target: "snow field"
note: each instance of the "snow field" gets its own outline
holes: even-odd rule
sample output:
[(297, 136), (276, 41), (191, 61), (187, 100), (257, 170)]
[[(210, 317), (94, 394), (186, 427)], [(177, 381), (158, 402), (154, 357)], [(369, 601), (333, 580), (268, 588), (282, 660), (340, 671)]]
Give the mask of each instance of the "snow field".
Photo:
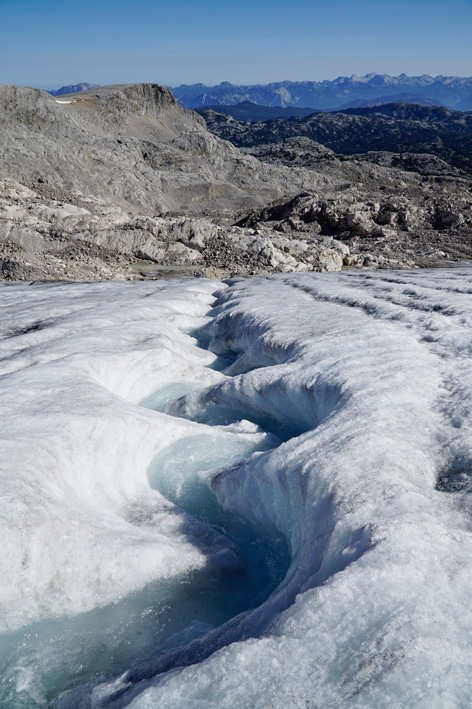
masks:
[(471, 268), (462, 267), (446, 271), (304, 274), (237, 279), (225, 285), (199, 280), (120, 284), (16, 285), (2, 287), (2, 462), (6, 470), (1, 485), (2, 577), (13, 581), (3, 586), (1, 602), (4, 631), (0, 643), (4, 706), (110, 707), (464, 707), (470, 705), (471, 554), (469, 484), (471, 477)]

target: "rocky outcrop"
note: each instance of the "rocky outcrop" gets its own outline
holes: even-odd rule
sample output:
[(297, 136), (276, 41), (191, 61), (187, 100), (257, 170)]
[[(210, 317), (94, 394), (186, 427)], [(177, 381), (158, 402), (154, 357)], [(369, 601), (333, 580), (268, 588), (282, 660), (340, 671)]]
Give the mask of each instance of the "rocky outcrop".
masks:
[(402, 191), (387, 197), (384, 183), (366, 193), (359, 185), (351, 184), (341, 190), (318, 193), (303, 193), (288, 201), (277, 201), (263, 209), (253, 211), (236, 223), (241, 228), (266, 229), (284, 234), (287, 239), (303, 238), (309, 241), (321, 237), (330, 238), (347, 247), (342, 260), (343, 267), (406, 267), (432, 265), (440, 259), (472, 258), (472, 188), (464, 181), (430, 178), (422, 181), (420, 190), (417, 184), (404, 182)]
[(332, 239), (288, 237), (270, 228), (259, 229), (221, 226), (203, 218), (135, 216), (96, 197), (75, 195), (76, 204), (50, 199), (12, 180), (2, 180), (0, 184), (0, 219), (1, 271), (3, 279), (54, 280), (100, 280), (114, 278), (140, 278), (147, 274), (166, 275), (171, 268), (177, 273), (196, 275), (229, 276), (259, 274), (276, 271), (289, 272), (305, 270), (339, 270), (343, 265), (343, 257), (350, 249)]
[(402, 103), (395, 103), (378, 107), (349, 109), (344, 111), (324, 113), (318, 112), (307, 117), (289, 120), (276, 119), (251, 123), (209, 111), (203, 113), (209, 128), (215, 135), (230, 141), (238, 147), (254, 148), (263, 145), (278, 143), (297, 137), (308, 138), (342, 155), (347, 156), (376, 152), (396, 153), (399, 159), (397, 167), (415, 171), (417, 160), (410, 161), (404, 154), (420, 154), (432, 155), (447, 163), (460, 174), (472, 175), (472, 115), (439, 107), (427, 107)]
[(276, 230), (289, 232), (294, 231), (323, 233), (329, 235), (337, 234), (346, 236), (355, 235), (362, 237), (394, 237), (400, 232), (408, 232), (429, 229), (449, 229), (464, 226), (472, 229), (472, 209), (469, 201), (472, 193), (464, 184), (461, 195), (447, 197), (441, 192), (441, 208), (433, 198), (439, 199), (436, 181), (424, 181), (423, 186), (424, 195), (421, 200), (418, 194), (415, 201), (407, 195), (389, 196), (387, 201), (380, 191), (376, 194), (372, 193), (371, 197), (378, 199), (364, 201), (358, 188), (352, 186), (340, 192), (320, 194), (312, 193), (303, 193), (286, 202), (276, 202), (261, 210), (252, 211), (236, 224), (245, 227), (257, 225), (261, 222), (270, 223)]

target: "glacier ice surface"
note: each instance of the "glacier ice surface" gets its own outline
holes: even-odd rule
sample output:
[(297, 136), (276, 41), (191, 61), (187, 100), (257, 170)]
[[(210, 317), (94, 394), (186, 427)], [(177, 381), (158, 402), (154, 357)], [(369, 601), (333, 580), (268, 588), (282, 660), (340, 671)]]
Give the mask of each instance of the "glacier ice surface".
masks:
[(284, 275), (231, 280), (224, 284), (202, 279), (133, 283), (69, 284), (3, 284), (0, 288), (1, 526), (0, 703), (6, 707), (340, 707), (463, 707), (471, 705), (471, 553), (472, 267), (460, 266), (448, 270)]

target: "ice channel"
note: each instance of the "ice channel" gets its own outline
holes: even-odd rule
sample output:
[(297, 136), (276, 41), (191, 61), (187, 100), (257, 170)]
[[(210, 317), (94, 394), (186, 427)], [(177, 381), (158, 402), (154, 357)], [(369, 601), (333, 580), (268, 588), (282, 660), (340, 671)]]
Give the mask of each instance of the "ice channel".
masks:
[[(239, 355), (231, 351), (216, 355), (209, 352), (204, 330), (192, 334), (186, 321), (180, 329), (186, 348), (208, 351), (204, 367), (217, 376), (218, 384), (202, 387), (206, 378), (199, 368), (197, 379), (174, 380), (165, 375), (165, 384), (140, 397), (136, 404), (142, 409), (163, 413), (166, 418), (177, 416), (196, 422), (185, 433), (181, 432), (171, 443), (160, 447), (147, 466), (146, 473), (150, 489), (158, 492), (169, 514), (180, 519), (180, 530), (191, 544), (208, 558), (204, 566), (173, 578), (162, 577), (112, 603), (102, 604), (84, 613), (62, 614), (23, 625), (20, 630), (2, 634), (0, 640), (1, 702), (4, 707), (25, 707), (49, 705), (82, 706), (97, 682), (124, 672), (135, 664), (144, 676), (162, 659), (162, 669), (193, 661), (193, 654), (187, 650), (199, 638), (265, 601), (284, 579), (291, 562), (287, 540), (274, 524), (257, 522), (223, 508), (212, 489), (212, 482), (223, 475), (236, 475), (244, 462), (259, 459), (301, 430), (271, 416), (261, 408), (240, 404), (235, 408), (227, 404), (210, 413), (202, 408), (199, 415), (181, 411), (190, 395), (203, 390), (210, 398), (229, 377), (224, 373), (233, 367)], [(26, 355), (28, 363), (55, 360), (54, 347), (47, 348), (50, 341), (63, 343), (53, 316), (16, 327), (13, 333), (13, 359)], [(134, 395), (116, 369), (89, 355), (85, 367), (98, 383), (129, 399), (143, 391), (143, 381), (138, 382)], [(126, 518), (128, 523), (141, 527), (153, 524), (156, 511), (140, 501), (127, 505)], [(212, 640), (201, 644), (197, 651), (200, 657), (206, 656), (225, 641)], [(16, 348), (16, 338), (28, 338), (26, 347)], [(140, 361), (139, 368), (146, 372), (150, 366)], [(67, 348), (66, 359), (78, 356)], [(128, 373), (128, 379), (133, 379), (133, 367)]]
[[(305, 433), (310, 434), (342, 405), (342, 387), (329, 383), (320, 371), (303, 382), (289, 361), (300, 354), (284, 350), (252, 361), (248, 349), (233, 350), (228, 344), (217, 343), (212, 335), (212, 320), (220, 305), (216, 300), (206, 326), (188, 334), (200, 349), (219, 352), (207, 367), (224, 375), (217, 383), (203, 388), (193, 381), (175, 381), (146, 395), (140, 402), (141, 406), (196, 423), (195, 432), (162, 449), (152, 460), (147, 471), (150, 486), (189, 515), (191, 522), (209, 525), (203, 534), (210, 535), (213, 547), (219, 544), (227, 558), (223, 569), (209, 570), (199, 585), (192, 587), (193, 597), (185, 609), (174, 601), (171, 605), (173, 635), (147, 653), (135, 654), (132, 665), (116, 683), (97, 682), (61, 696), (58, 707), (81, 707), (88, 692), (95, 698), (95, 706), (127, 706), (140, 682), (178, 667), (198, 663), (229, 643), (260, 635), (295, 598), (307, 573), (300, 560), (306, 532), (304, 519), (296, 510), (301, 502), (300, 493), (286, 488), (286, 482), (260, 487), (260, 475), (275, 465), (271, 454), (282, 445), (290, 456), (290, 441)], [(334, 526), (330, 511), (329, 490), (318, 496), (317, 542), (311, 553), (313, 571), (320, 570), (327, 543)], [(363, 553), (369, 544), (370, 531), (367, 527), (352, 534), (342, 559), (321, 573), (319, 581), (349, 564)], [(254, 505), (260, 509), (256, 515), (245, 499), (248, 487)], [(246, 488), (239, 507), (238, 496), (227, 491)], [(188, 531), (197, 546), (202, 533)], [(192, 612), (198, 619), (192, 623)]]

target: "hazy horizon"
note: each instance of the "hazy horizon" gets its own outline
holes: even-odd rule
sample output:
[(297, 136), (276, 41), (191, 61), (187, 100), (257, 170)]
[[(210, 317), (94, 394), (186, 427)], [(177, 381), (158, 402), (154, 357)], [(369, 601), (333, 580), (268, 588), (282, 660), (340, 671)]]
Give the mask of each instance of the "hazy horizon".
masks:
[[(334, 81), (339, 78), (352, 78), (356, 76), (359, 78), (364, 78), (369, 74), (382, 75), (384, 72), (369, 72), (365, 75), (347, 74), (340, 74), (335, 77), (315, 80), (311, 79), (277, 79), (263, 83), (259, 82), (239, 84), (233, 82), (229, 82), (224, 79), (214, 84), (197, 81), (193, 82), (181, 82), (181, 84), (163, 84), (160, 82), (113, 82), (114, 84), (137, 83), (161, 83), (161, 85), (166, 85), (172, 88), (176, 88), (182, 85), (196, 85), (201, 84), (210, 88), (210, 87), (223, 85), (228, 83), (235, 86), (253, 86), (275, 84), (287, 82), (299, 83), (310, 82)], [(83, 79), (68, 81), (62, 85), (48, 86), (38, 86), (32, 87), (47, 90), (56, 90), (65, 86), (71, 86), (86, 83), (92, 84), (99, 83)], [(472, 76), (464, 75), (449, 75), (441, 74), (435, 75), (429, 74), (432, 79), (445, 78), (456, 78), (463, 79), (472, 78)], [(422, 75), (405, 74), (410, 78), (417, 78), (428, 75), (426, 73)], [(401, 75), (395, 75), (391, 74), (391, 78), (397, 78)], [(98, 84), (102, 87), (106, 84)]]
[(332, 80), (340, 76), (363, 75), (372, 72), (394, 75), (471, 76), (470, 28), (472, 23), (472, 1), (454, 0), (450, 2), (419, 0), (412, 5), (405, 0), (358, 0), (333, 0), (328, 4), (319, 1), (297, 0), (289, 7), (280, 0), (241, 0), (237, 7), (217, 6), (206, 0), (197, 4), (182, 0), (171, 6), (150, 0), (140, 0), (132, 6), (123, 0), (103, 0), (100, 5), (84, 0), (78, 5), (70, 0), (53, 0), (42, 4), (29, 0), (0, 0), (0, 83), (36, 86), (51, 89), (83, 81), (104, 85), (113, 83), (152, 82), (173, 86), (197, 83), (213, 85), (226, 81), (236, 84), (265, 84), (280, 81), (311, 81)]

